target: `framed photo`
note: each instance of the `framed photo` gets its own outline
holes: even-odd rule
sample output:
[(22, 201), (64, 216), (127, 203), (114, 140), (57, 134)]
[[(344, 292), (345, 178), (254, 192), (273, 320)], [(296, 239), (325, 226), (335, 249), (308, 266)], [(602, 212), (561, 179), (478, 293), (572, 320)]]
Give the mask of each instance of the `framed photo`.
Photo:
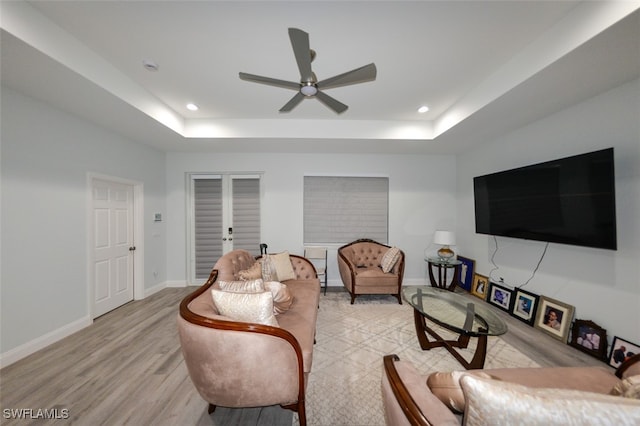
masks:
[(625, 340), (617, 336), (615, 336), (611, 347), (611, 351), (609, 355), (609, 365), (616, 368), (620, 366), (625, 360), (634, 355), (640, 353), (640, 345), (635, 344)]
[(492, 282), (490, 282), (488, 294), (488, 302), (493, 305), (509, 313), (511, 309), (513, 290), (506, 287), (502, 285)]
[(573, 324), (570, 345), (594, 357), (604, 361), (607, 357), (607, 339), (606, 330), (602, 328), (592, 321), (576, 319)]
[(474, 275), (475, 265), (475, 260), (474, 260), (458, 255), (456, 259), (462, 262), (460, 269), (459, 283), (462, 288), (470, 292), (472, 287)]
[(489, 283), (489, 279), (485, 276), (480, 274), (474, 273), (474, 276), (471, 289), (471, 294), (484, 300), (485, 300), (488, 292)]
[(531, 326), (533, 326), (539, 303), (539, 296), (516, 287), (513, 291), (513, 303), (510, 312), (511, 316), (524, 322)]
[(572, 306), (557, 300), (542, 295), (540, 298), (540, 304), (536, 316), (534, 327), (538, 328), (544, 332), (549, 334), (553, 337), (566, 343), (569, 333), (575, 308)]

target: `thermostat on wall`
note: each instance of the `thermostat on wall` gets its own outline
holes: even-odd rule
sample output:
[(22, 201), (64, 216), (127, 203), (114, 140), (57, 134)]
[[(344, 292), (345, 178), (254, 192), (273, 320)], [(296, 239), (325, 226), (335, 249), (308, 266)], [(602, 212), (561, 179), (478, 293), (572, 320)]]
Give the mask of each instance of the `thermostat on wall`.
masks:
[(160, 213), (155, 213), (154, 216), (154, 221), (157, 222), (161, 222), (162, 220), (162, 214)]

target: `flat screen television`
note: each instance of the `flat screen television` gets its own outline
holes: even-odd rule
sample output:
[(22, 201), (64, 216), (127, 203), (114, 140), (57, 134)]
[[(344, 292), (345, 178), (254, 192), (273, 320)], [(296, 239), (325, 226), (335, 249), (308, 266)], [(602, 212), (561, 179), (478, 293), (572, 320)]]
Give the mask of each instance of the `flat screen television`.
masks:
[(474, 179), (475, 223), (477, 233), (613, 250), (617, 249), (615, 197), (614, 152), (612, 147), (602, 150), (476, 177)]

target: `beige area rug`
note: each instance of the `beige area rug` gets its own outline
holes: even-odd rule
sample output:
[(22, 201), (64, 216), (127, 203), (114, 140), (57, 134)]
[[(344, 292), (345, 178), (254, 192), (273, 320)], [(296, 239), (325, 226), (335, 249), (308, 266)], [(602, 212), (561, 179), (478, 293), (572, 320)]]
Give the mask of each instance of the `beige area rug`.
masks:
[[(313, 363), (306, 394), (307, 422), (309, 426), (374, 426), (385, 425), (380, 385), (383, 372), (382, 357), (388, 354), (396, 354), (403, 360), (411, 361), (419, 372), (447, 371), (464, 369), (445, 348), (438, 348), (427, 351), (420, 349), (414, 326), (413, 309), (405, 302), (401, 306), (393, 296), (358, 296), (354, 305), (350, 305), (350, 296), (345, 292), (336, 292), (321, 296)], [(489, 337), (485, 368), (524, 367), (539, 367), (536, 363), (520, 352), (497, 337)], [(471, 339), (470, 347), (462, 351), (464, 359), (470, 360), (475, 349), (475, 339)], [(447, 331), (441, 328), (435, 328), (443, 337), (448, 338)], [(294, 413), (292, 425), (299, 426), (298, 416)]]

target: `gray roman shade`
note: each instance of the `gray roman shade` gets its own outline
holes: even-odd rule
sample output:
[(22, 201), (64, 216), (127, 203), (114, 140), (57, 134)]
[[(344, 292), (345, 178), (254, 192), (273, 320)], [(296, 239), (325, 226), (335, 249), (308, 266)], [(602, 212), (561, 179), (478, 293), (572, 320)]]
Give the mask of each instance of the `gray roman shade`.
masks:
[(387, 177), (346, 177), (324, 176), (304, 176), (304, 244), (314, 244), (347, 243), (360, 238), (370, 238), (382, 243), (388, 243), (388, 202), (389, 181)]

